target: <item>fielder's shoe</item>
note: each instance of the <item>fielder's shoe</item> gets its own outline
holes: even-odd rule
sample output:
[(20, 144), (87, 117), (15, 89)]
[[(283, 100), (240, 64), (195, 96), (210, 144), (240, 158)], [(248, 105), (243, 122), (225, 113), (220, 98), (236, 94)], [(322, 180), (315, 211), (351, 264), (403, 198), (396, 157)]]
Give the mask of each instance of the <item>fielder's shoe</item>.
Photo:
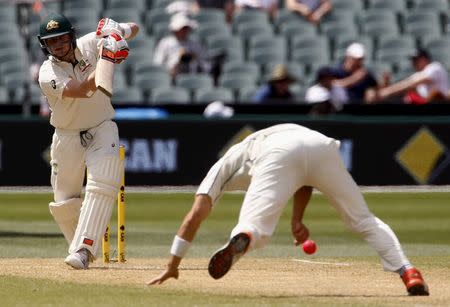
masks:
[(420, 272), (416, 269), (415, 268), (411, 268), (407, 270), (406, 270), (402, 276), (403, 277), (401, 277), (406, 287), (409, 294), (409, 295), (414, 296), (428, 296), (429, 294), (428, 286), (427, 285), (423, 279)]
[(89, 265), (90, 253), (88, 250), (84, 248), (74, 253), (69, 255), (65, 258), (64, 262), (69, 265), (75, 269), (88, 269)]
[(208, 268), (208, 271), (211, 277), (218, 279), (222, 277), (229, 271), (232, 266), (247, 250), (250, 243), (250, 236), (245, 233), (239, 233), (232, 238), (227, 244), (216, 252), (215, 253), (210, 260)]

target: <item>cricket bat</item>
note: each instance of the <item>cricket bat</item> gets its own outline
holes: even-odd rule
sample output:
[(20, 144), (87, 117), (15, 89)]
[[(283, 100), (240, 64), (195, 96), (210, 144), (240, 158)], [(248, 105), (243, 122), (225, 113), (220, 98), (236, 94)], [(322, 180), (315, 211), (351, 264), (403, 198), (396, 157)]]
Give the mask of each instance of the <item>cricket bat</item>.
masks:
[(95, 73), (95, 84), (97, 88), (109, 97), (112, 97), (113, 91), (114, 68), (114, 63), (100, 57), (98, 61)]

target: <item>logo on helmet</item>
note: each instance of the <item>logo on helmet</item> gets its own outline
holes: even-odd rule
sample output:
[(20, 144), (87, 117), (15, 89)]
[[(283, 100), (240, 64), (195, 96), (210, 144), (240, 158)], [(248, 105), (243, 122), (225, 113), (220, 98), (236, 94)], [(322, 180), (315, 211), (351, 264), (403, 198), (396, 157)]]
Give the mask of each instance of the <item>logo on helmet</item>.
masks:
[(49, 31), (54, 29), (58, 29), (59, 28), (59, 24), (58, 22), (54, 20), (50, 20), (47, 24), (46, 26), (46, 30)]

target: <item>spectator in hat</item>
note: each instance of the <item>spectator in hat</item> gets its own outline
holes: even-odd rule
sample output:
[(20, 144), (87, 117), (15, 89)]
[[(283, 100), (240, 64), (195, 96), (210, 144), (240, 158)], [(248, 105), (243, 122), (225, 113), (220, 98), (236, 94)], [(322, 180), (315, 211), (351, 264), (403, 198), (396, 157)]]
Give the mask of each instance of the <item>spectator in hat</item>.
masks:
[(257, 91), (253, 97), (252, 101), (258, 104), (267, 103), (280, 103), (293, 102), (295, 99), (295, 95), (290, 91), (289, 86), (297, 80), (289, 74), (287, 67), (283, 64), (277, 64), (274, 68), (269, 79), (268, 79), (266, 84), (262, 85)]
[(206, 53), (202, 45), (197, 41), (190, 38), (191, 31), (196, 28), (197, 24), (183, 13), (179, 13), (172, 16), (169, 26), (171, 34), (166, 37), (162, 38), (156, 47), (153, 60), (155, 64), (161, 65), (167, 68), (167, 69), (173, 77), (180, 73), (209, 72), (210, 66), (206, 57)]
[(332, 8), (332, 4), (330, 0), (285, 0), (285, 7), (289, 10), (293, 12), (298, 14), (303, 17), (311, 23), (315, 25), (319, 23), (323, 16), (327, 14)]
[(305, 96), (305, 101), (310, 104), (313, 104), (310, 113), (313, 114), (325, 114), (334, 113), (341, 110), (344, 104), (349, 100), (345, 89), (335, 83), (332, 69), (327, 67), (321, 67), (316, 74), (316, 84), (307, 89)]
[(410, 57), (413, 67), (417, 71), (405, 79), (380, 89), (373, 99), (382, 100), (400, 94), (407, 94), (403, 97), (405, 103), (418, 104), (424, 104), (433, 101), (437, 101), (446, 100), (449, 89), (449, 78), (446, 70), (441, 63), (432, 60), (432, 58), (428, 51), (424, 49), (418, 49)]
[(366, 93), (371, 89), (378, 88), (378, 82), (374, 75), (364, 66), (364, 60), (366, 53), (364, 45), (356, 42), (349, 45), (346, 50), (343, 62), (336, 67), (332, 68), (332, 72), (335, 79), (334, 83), (337, 85), (346, 89), (350, 103), (361, 103), (365, 101)]

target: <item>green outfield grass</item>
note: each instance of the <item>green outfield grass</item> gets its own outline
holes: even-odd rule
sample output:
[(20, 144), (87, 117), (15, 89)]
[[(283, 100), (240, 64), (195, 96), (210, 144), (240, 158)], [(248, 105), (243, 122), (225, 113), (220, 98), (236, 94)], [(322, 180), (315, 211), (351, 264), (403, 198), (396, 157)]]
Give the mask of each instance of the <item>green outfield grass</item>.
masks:
[[(251, 306), (294, 305), (300, 302), (298, 297), (242, 297), (193, 293), (156, 288), (129, 286), (82, 285), (45, 279), (5, 276), (0, 269), (0, 295), (3, 300), (2, 306), (26, 305), (67, 306), (79, 306), (86, 302), (92, 306), (118, 306), (122, 301), (128, 306), (140, 306), (157, 305), (239, 305)], [(365, 196), (371, 210), (395, 231), (407, 255), (415, 262), (426, 268), (437, 268), (448, 265), (450, 253), (450, 193), (443, 192), (431, 193), (398, 193), (366, 193)], [(0, 193), (0, 258), (62, 258), (66, 256), (67, 245), (48, 211), (48, 203), (52, 198), (51, 194)], [(167, 256), (172, 239), (184, 215), (190, 208), (194, 194), (180, 193), (128, 193), (126, 197), (127, 209), (126, 214), (127, 256), (131, 258), (163, 258)], [(305, 216), (304, 223), (309, 227), (312, 239), (317, 242), (319, 249), (315, 256), (326, 259), (359, 259), (379, 264), (374, 251), (360, 238), (346, 229), (336, 212), (320, 194), (314, 194)], [(236, 223), (243, 194), (227, 194), (221, 200), (201, 228), (188, 256), (192, 258), (206, 258), (228, 240), (229, 233)], [(248, 257), (299, 258), (305, 257), (298, 248), (293, 247), (290, 231), (290, 215), (291, 205), (289, 204), (282, 216), (276, 232), (266, 248), (250, 253)], [(301, 302), (308, 305), (341, 305), (339, 300), (324, 297), (320, 298), (302, 298)], [(344, 300), (342, 305), (352, 305), (350, 301)], [(112, 222), (114, 236), (115, 227)]]

